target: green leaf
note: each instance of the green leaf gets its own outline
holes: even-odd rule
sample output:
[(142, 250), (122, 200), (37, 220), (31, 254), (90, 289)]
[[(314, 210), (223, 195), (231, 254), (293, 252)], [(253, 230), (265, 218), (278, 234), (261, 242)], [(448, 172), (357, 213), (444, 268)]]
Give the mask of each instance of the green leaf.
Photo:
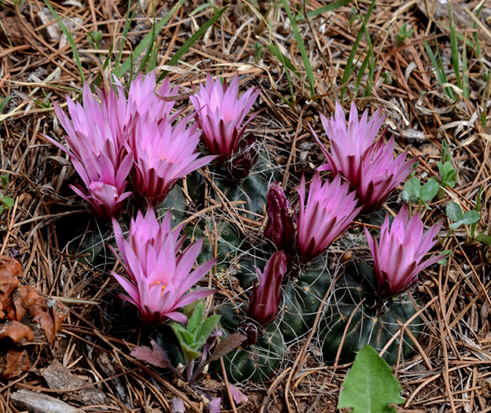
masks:
[(419, 179), (415, 177), (408, 179), (405, 184), (401, 196), (403, 200), (407, 203), (412, 202), (418, 202), (420, 198), (421, 194), (421, 185)]
[(443, 185), (453, 188), (456, 184), (457, 172), (453, 166), (450, 160), (448, 160), (443, 163), (439, 162), (437, 163), (439, 170), (440, 178)]
[(193, 345), (194, 343), (194, 336), (185, 328), (180, 324), (175, 322), (173, 322), (172, 324), (171, 322), (171, 327), (175, 334), (181, 346), (185, 344)]
[(193, 346), (187, 345), (186, 343), (182, 343), (180, 342), (182, 352), (183, 352), (186, 362), (189, 363), (193, 360), (200, 356), (201, 353)]
[(114, 74), (118, 77), (120, 77), (127, 73), (132, 67), (132, 63), (138, 59), (146, 50), (148, 50), (152, 43), (156, 34), (158, 34), (171, 18), (178, 10), (181, 6), (184, 0), (179, 0), (169, 12), (153, 26), (151, 31), (145, 35), (132, 53), (118, 68), (114, 70)]
[(199, 301), (196, 305), (193, 312), (191, 316), (188, 320), (186, 328), (189, 332), (193, 334), (194, 338), (198, 337), (197, 336), (197, 332), (199, 328), (203, 321), (204, 305), (203, 301)]
[(490, 235), (484, 233), (480, 233), (482, 234), (478, 234), (475, 239), (489, 246), (491, 246), (491, 235)]
[(397, 380), (393, 375), (390, 367), (377, 353), (371, 346), (367, 345), (358, 353), (351, 369), (348, 373), (343, 384), (343, 389), (338, 402), (338, 408), (353, 408), (352, 413), (396, 413), (396, 409), (390, 406), (391, 403), (400, 404), (405, 400), (399, 395), (402, 390), (401, 386)]
[(14, 203), (14, 199), (10, 197), (2, 196), (0, 196), (0, 201), (3, 205), (9, 209), (13, 207)]
[(446, 214), (450, 221), (455, 222), (460, 221), (463, 217), (463, 213), (461, 208), (460, 205), (454, 202), (451, 202), (447, 204), (446, 209)]
[(197, 336), (196, 343), (197, 347), (200, 348), (204, 345), (209, 336), (212, 332), (215, 327), (218, 323), (220, 319), (220, 315), (213, 315), (206, 319), (206, 320), (203, 324)]
[(452, 229), (456, 229), (459, 227), (463, 225), (470, 225), (478, 222), (480, 218), (480, 215), (478, 211), (472, 210), (467, 212), (463, 215), (461, 219), (450, 225), (451, 230)]
[(421, 189), (420, 194), (420, 198), (425, 202), (431, 202), (438, 193), (440, 186), (437, 180), (433, 178), (430, 178), (423, 186)]

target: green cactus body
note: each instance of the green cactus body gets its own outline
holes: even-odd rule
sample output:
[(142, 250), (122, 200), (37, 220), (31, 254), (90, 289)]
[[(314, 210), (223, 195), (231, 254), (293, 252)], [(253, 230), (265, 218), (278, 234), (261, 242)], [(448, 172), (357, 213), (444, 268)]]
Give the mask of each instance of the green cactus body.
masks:
[(281, 318), (280, 328), (286, 342), (289, 342), (296, 339), (307, 332), (312, 327), (318, 310), (322, 300), (331, 282), (331, 277), (327, 269), (326, 256), (322, 256), (300, 269), (298, 280), (290, 280), (287, 284), (283, 292), (283, 307), (280, 318)]
[[(280, 367), (287, 349), (284, 342), (283, 337), (276, 322), (273, 322), (264, 329), (260, 327), (256, 327), (258, 336), (256, 343), (240, 347), (229, 353), (223, 358), (228, 377), (231, 381), (236, 382), (247, 380), (252, 380), (256, 382), (262, 382), (272, 377), (274, 371)], [(241, 322), (247, 318), (242, 310), (244, 306), (235, 309), (231, 304), (225, 304), (220, 307), (218, 312), (221, 316), (221, 323), (224, 328), (231, 332), (235, 332), (241, 329)], [(218, 363), (214, 363), (211, 370), (220, 371)]]
[[(286, 343), (291, 343), (310, 330), (323, 297), (329, 287), (331, 278), (327, 270), (326, 257), (322, 257), (307, 266), (303, 266), (299, 271), (297, 278), (288, 280), (282, 291), (282, 304), (276, 319), (264, 329), (259, 328), (257, 341), (254, 343), (229, 353), (224, 359), (228, 377), (233, 381), (251, 380), (261, 382), (270, 379), (276, 370), (281, 367), (287, 348)], [(245, 314), (246, 306), (234, 309), (230, 303), (221, 306), (219, 311), (222, 326), (229, 331), (236, 332), (247, 319)], [(238, 277), (247, 286), (251, 285), (250, 276)], [(248, 261), (252, 254), (247, 254)], [(250, 273), (250, 268), (245, 270)]]
[[(379, 352), (399, 331), (402, 324), (415, 314), (416, 309), (412, 301), (404, 294), (387, 302), (380, 308), (376, 306), (373, 285), (373, 276), (364, 263), (355, 267), (355, 273), (349, 269), (336, 287), (336, 293), (324, 316), (320, 331), (324, 360), (327, 364), (335, 360), (347, 324), (353, 312), (353, 316), (347, 329), (339, 361), (343, 363), (352, 361), (359, 350), (368, 343)], [(400, 344), (400, 334), (384, 353), (383, 357), (390, 365), (397, 361)], [(413, 350), (412, 344), (407, 336), (402, 341), (401, 352), (401, 358), (409, 357)], [(417, 316), (407, 327), (416, 338), (419, 334), (422, 326), (421, 321)]]

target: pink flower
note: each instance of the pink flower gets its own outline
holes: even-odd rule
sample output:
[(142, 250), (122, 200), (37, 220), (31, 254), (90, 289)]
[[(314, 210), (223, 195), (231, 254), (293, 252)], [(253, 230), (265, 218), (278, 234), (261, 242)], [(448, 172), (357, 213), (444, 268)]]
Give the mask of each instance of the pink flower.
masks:
[(362, 207), (357, 207), (357, 200), (354, 192), (349, 192), (349, 184), (341, 182), (339, 175), (331, 183), (327, 182), (322, 184), (320, 176), (316, 173), (311, 183), (307, 201), (305, 204), (305, 180), (303, 176), (299, 187), (297, 191), (299, 195), (300, 209), (297, 218), (297, 248), (304, 261), (308, 261), (324, 251), (350, 224), (355, 217), (360, 211)]
[(384, 119), (378, 110), (369, 120), (367, 110), (359, 120), (356, 106), (352, 102), (348, 124), (346, 126), (345, 115), (341, 105), (337, 103), (334, 117), (330, 119), (320, 115), (324, 129), (329, 138), (331, 145), (330, 154), (313, 131), (314, 136), (321, 148), (327, 160), (326, 164), (321, 166), (318, 170), (331, 170), (335, 175), (339, 173), (349, 180), (354, 189), (365, 211), (374, 210), (384, 202), (395, 187), (405, 180), (410, 173), (411, 167), (414, 161), (406, 162), (406, 152), (393, 159), (394, 140), (385, 145), (382, 137), (376, 139)]
[(139, 74), (132, 82), (128, 94), (128, 103), (133, 116), (139, 116), (150, 121), (159, 122), (168, 119), (172, 120), (171, 112), (174, 106), (175, 102), (172, 98), (178, 95), (178, 88), (171, 86), (167, 78), (157, 91), (155, 72), (151, 72), (146, 75)]
[(266, 208), (268, 217), (267, 225), (264, 234), (268, 239), (272, 240), (276, 247), (280, 250), (290, 251), (294, 249), (295, 243), (295, 231), (292, 217), (289, 211), (289, 204), (284, 192), (279, 183), (275, 183), (270, 186), (267, 195), (267, 204)]
[(113, 219), (113, 223), (116, 242), (126, 271), (130, 275), (128, 279), (115, 273), (111, 273), (127, 293), (123, 298), (138, 308), (144, 321), (148, 323), (160, 323), (168, 318), (178, 322), (185, 323), (187, 319), (185, 315), (176, 310), (202, 298), (211, 295), (215, 291), (208, 289), (200, 289), (188, 292), (213, 266), (213, 261), (203, 264), (192, 270), (194, 264), (200, 252), (202, 245), (202, 240), (190, 245), (181, 251), (184, 241), (184, 237), (179, 238), (180, 228), (176, 230), (171, 230), (171, 217), (168, 213), (161, 224), (157, 221), (154, 210), (150, 208), (144, 216), (139, 211), (136, 219), (132, 219), (130, 225), (128, 239), (124, 239), (121, 229), (117, 221)]
[(195, 125), (187, 127), (187, 118), (179, 121), (172, 125), (170, 120), (164, 120), (159, 123), (147, 119), (139, 118), (136, 122), (133, 149), (135, 164), (135, 187), (147, 200), (152, 206), (162, 202), (176, 181), (182, 178), (191, 172), (209, 163), (215, 156), (197, 157), (201, 154), (196, 151), (200, 134)]
[(379, 244), (370, 234), (365, 227), (365, 231), (369, 247), (372, 253), (378, 284), (379, 294), (384, 298), (395, 295), (405, 290), (416, 281), (419, 272), (442, 259), (443, 255), (437, 255), (423, 261), (424, 257), (436, 243), (434, 239), (441, 227), (441, 223), (438, 223), (425, 232), (421, 219), (416, 215), (409, 219), (407, 207), (403, 207), (395, 218), (389, 229), (389, 219), (387, 215), (381, 228)]
[(282, 280), (287, 270), (286, 254), (282, 251), (276, 251), (271, 257), (267, 263), (263, 273), (257, 270), (259, 280), (259, 284), (254, 286), (253, 294), (250, 301), (249, 312), (250, 316), (263, 325), (266, 325), (274, 319), (278, 311), (280, 303), (281, 295), (280, 289)]
[(55, 112), (66, 133), (67, 148), (50, 138), (46, 138), (69, 155), (73, 165), (86, 187), (87, 192), (78, 187), (71, 186), (76, 193), (90, 203), (97, 214), (104, 217), (111, 217), (119, 211), (122, 201), (129, 196), (131, 192), (125, 192), (126, 180), (132, 166), (132, 158), (125, 148), (125, 129), (129, 122), (129, 114), (124, 92), (120, 86), (117, 94), (110, 86), (103, 91), (97, 90), (97, 97), (91, 93), (87, 83), (83, 90), (83, 105), (74, 102), (68, 97), (67, 102), (70, 118), (55, 104)]
[(230, 156), (235, 150), (247, 124), (253, 119), (255, 115), (250, 116), (246, 122), (243, 121), (252, 107), (259, 93), (255, 88), (251, 88), (244, 93), (240, 98), (238, 94), (239, 82), (237, 75), (233, 78), (230, 85), (222, 84), (219, 79), (215, 80), (208, 76), (205, 84), (201, 86), (200, 91), (190, 98), (196, 112), (196, 119), (203, 133), (203, 139), (210, 153), (225, 156)]

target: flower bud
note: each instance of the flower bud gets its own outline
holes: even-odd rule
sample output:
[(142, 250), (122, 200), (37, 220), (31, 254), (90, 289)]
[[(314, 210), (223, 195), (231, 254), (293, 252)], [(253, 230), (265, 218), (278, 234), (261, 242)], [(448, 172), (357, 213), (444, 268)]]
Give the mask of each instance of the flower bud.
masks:
[(257, 270), (259, 280), (259, 284), (255, 285), (249, 308), (249, 315), (261, 324), (266, 325), (274, 319), (278, 311), (281, 297), (281, 293), (280, 289), (282, 280), (287, 270), (286, 254), (282, 251), (278, 251), (273, 254), (267, 263), (263, 273)]
[(284, 192), (279, 183), (274, 183), (270, 188), (267, 195), (267, 208), (268, 220), (264, 235), (272, 241), (279, 250), (284, 250), (288, 252), (293, 250), (295, 242), (295, 232), (292, 217), (289, 212), (289, 204)]

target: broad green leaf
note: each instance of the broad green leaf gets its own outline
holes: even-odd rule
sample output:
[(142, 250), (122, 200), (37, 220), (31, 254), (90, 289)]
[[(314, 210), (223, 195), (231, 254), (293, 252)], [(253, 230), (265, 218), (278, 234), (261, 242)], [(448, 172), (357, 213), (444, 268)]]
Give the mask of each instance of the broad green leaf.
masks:
[(460, 205), (454, 202), (451, 202), (447, 204), (446, 209), (446, 214), (450, 221), (455, 222), (460, 221), (463, 217), (463, 213), (461, 208)]
[(193, 312), (191, 316), (188, 320), (188, 322), (186, 328), (190, 333), (192, 333), (195, 339), (197, 338), (197, 334), (196, 334), (200, 326), (202, 325), (203, 321), (204, 304), (203, 301), (199, 301), (195, 307)]
[(186, 362), (189, 363), (193, 360), (200, 356), (201, 353), (194, 347), (196, 346), (191, 346), (184, 343), (180, 343), (182, 352), (183, 352)]
[(171, 327), (175, 334), (181, 346), (185, 344), (187, 344), (192, 345), (194, 342), (194, 338), (192, 334), (184, 328), (181, 324), (173, 322), (172, 324), (171, 322)]
[(418, 202), (420, 198), (421, 192), (421, 185), (419, 179), (414, 177), (406, 181), (405, 185), (401, 195), (402, 199), (407, 203), (412, 202)]
[(218, 323), (220, 319), (220, 315), (213, 315), (206, 319), (206, 320), (203, 324), (197, 336), (196, 343), (198, 346), (198, 348), (202, 348), (200, 347), (203, 346), (213, 330)]
[(343, 384), (343, 389), (338, 402), (338, 408), (353, 408), (352, 413), (396, 413), (396, 409), (390, 406), (392, 404), (401, 404), (404, 400), (400, 395), (402, 389), (400, 384), (394, 376), (390, 367), (377, 353), (369, 344), (358, 353), (351, 369), (348, 373)]
[(486, 233), (481, 233), (476, 236), (476, 240), (477, 240), (489, 246), (491, 246), (491, 235), (485, 234)]
[(440, 186), (437, 180), (433, 178), (430, 178), (422, 187), (420, 191), (420, 197), (422, 201), (427, 202), (431, 202), (438, 193)]
[(480, 218), (480, 215), (478, 211), (472, 210), (467, 212), (463, 215), (461, 219), (450, 225), (450, 229), (455, 229), (463, 225), (470, 225), (478, 222)]

